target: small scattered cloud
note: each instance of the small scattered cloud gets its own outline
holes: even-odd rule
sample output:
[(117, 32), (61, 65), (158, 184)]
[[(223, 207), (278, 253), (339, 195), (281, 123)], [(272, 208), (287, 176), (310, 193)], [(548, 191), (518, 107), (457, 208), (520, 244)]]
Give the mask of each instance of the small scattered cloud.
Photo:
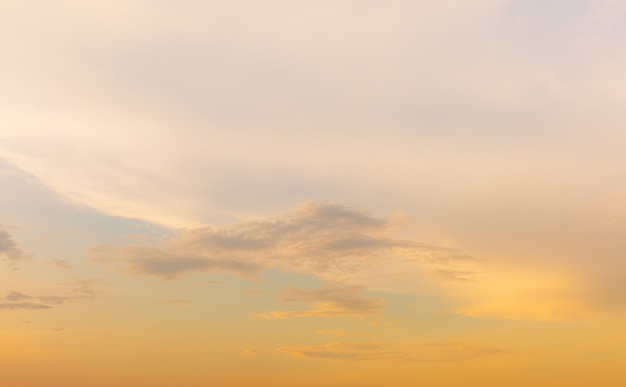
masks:
[(364, 287), (349, 285), (328, 285), (322, 289), (306, 290), (302, 290), (293, 288), (284, 290), (282, 301), (286, 303), (301, 303), (312, 306), (312, 308), (300, 311), (296, 310), (278, 311), (274, 311), (264, 314), (257, 314), (257, 318), (272, 319), (280, 319), (298, 317), (356, 317), (361, 318), (381, 315), (381, 310), (386, 303), (383, 299), (365, 296), (361, 293)]
[(181, 299), (173, 299), (165, 301), (165, 303), (171, 305), (175, 305), (187, 307), (193, 307), (194, 305), (192, 301)]
[(104, 282), (99, 279), (91, 279), (89, 280), (82, 280), (65, 283), (60, 285), (59, 294), (51, 295), (32, 295), (13, 290), (7, 292), (4, 297), (0, 297), (0, 310), (33, 310), (50, 309), (64, 305), (70, 302), (76, 302), (84, 300), (96, 298), (100, 292), (98, 288)]
[(245, 289), (243, 292), (243, 294), (256, 296), (268, 294), (265, 292), (260, 290), (252, 289)]
[(4, 300), (0, 300), (0, 310), (30, 310), (47, 309), (51, 309), (53, 306), (35, 302), (36, 303), (30, 302), (15, 302), (11, 301), (7, 302), (6, 297)]
[(220, 281), (210, 280), (206, 280), (204, 281), (195, 281), (192, 283), (199, 285), (219, 285), (224, 283)]
[(276, 349), (280, 352), (297, 357), (313, 359), (333, 359), (351, 361), (383, 360), (409, 362), (438, 362), (470, 360), (488, 357), (501, 356), (513, 354), (510, 350), (499, 348), (474, 345), (466, 345), (455, 343), (424, 343), (414, 344), (392, 343), (387, 344), (363, 342), (333, 342), (321, 345), (287, 346)]
[(442, 269), (437, 269), (433, 271), (434, 276), (445, 280), (464, 281), (475, 281), (475, 272), (470, 270), (465, 270), (450, 268), (440, 268)]
[(450, 361), (467, 360), (488, 357), (510, 355), (514, 353), (514, 352), (508, 349), (494, 347), (490, 347), (473, 344), (454, 343), (444, 342), (425, 342), (417, 344), (417, 348), (424, 350), (432, 349), (435, 360)]
[(259, 356), (263, 354), (263, 352), (258, 350), (252, 349), (246, 349), (240, 353), (240, 356), (247, 357), (255, 357)]
[(364, 334), (360, 333), (356, 333), (348, 331), (332, 329), (324, 329), (322, 330), (317, 330), (316, 333), (320, 335), (338, 336), (347, 337), (351, 337), (364, 336)]
[(67, 293), (80, 297), (90, 298), (94, 298), (101, 294), (101, 290), (103, 286), (105, 286), (107, 282), (105, 280), (98, 278), (92, 278), (88, 279), (75, 280), (63, 283), (59, 286)]
[(72, 270), (72, 266), (66, 261), (61, 259), (51, 259), (47, 261), (46, 260), (46, 264), (60, 269), (67, 270)]
[(322, 345), (294, 346), (279, 347), (277, 351), (290, 355), (303, 358), (320, 359), (361, 360), (381, 360), (406, 361), (413, 360), (404, 353), (398, 351), (390, 350), (379, 344), (339, 342), (335, 342)]
[(10, 266), (8, 267), (16, 268), (19, 263), (30, 258), (30, 256), (23, 252), (15, 241), (12, 236), (4, 227), (0, 226), (0, 261), (3, 261)]

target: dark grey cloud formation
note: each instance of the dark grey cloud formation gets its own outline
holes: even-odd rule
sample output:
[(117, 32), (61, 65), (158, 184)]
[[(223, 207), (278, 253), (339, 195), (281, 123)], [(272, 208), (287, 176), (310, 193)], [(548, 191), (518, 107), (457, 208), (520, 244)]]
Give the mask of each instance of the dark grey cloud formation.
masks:
[(18, 263), (22, 262), (24, 260), (29, 258), (29, 256), (23, 252), (14, 240), (10, 233), (0, 225), (0, 261), (3, 261), (12, 267), (16, 267)]
[(284, 215), (246, 222), (223, 228), (211, 227), (181, 230), (174, 236), (169, 236), (150, 244), (132, 244), (124, 246), (102, 245), (93, 246), (91, 250), (91, 262), (109, 264), (130, 274), (146, 275), (169, 279), (196, 272), (224, 272), (252, 278), (266, 268), (275, 267), (308, 274), (314, 274), (329, 280), (336, 280), (379, 264), (392, 261), (418, 262), (434, 269), (460, 273), (456, 268), (459, 263), (474, 260), (457, 250), (428, 245), (417, 242), (395, 239), (389, 236), (391, 223), (372, 217), (360, 211), (332, 202), (305, 202)]

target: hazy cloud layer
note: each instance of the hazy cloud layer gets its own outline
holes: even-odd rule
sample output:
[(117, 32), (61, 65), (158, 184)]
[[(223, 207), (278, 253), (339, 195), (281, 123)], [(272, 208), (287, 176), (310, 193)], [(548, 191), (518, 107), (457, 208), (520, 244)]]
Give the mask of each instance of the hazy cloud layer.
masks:
[(186, 307), (193, 307), (194, 305), (192, 301), (183, 299), (173, 299), (165, 301), (166, 304), (172, 305), (176, 305)]
[(240, 356), (247, 357), (256, 357), (264, 354), (263, 353), (263, 352), (258, 350), (252, 349), (246, 349), (240, 353)]
[(508, 355), (513, 352), (505, 349), (454, 343), (440, 343), (408, 344), (389, 344), (358, 342), (334, 342), (321, 345), (295, 346), (280, 347), (278, 351), (294, 356), (313, 359), (333, 359), (355, 361), (378, 360), (420, 362), (433, 362), (469, 360), (486, 357)]
[[(360, 276), (363, 284), (369, 265), (393, 257), (367, 278), (421, 275), (411, 266), (395, 267), (396, 273), (384, 271), (412, 253), (422, 265), (431, 254), (452, 256), (452, 252), (413, 243), (405, 245), (359, 230), (356, 240), (319, 236), (290, 245), (291, 237), (239, 239), (219, 234), (250, 226), (249, 234), (273, 229), (270, 224), (233, 224), (248, 214), (263, 214), (305, 198), (328, 198), (382, 213), (404, 212), (416, 223), (408, 240), (455, 246), (491, 261), (506, 261), (513, 272), (529, 268), (565, 274), (578, 281), (573, 299), (612, 309), (624, 309), (623, 289), (626, 175), (624, 88), (626, 5), (619, 1), (435, 0), (289, 2), (280, 0), (165, 3), (134, 0), (91, 2), (33, 0), (2, 3), (0, 44), (5, 55), (0, 66), (0, 156), (71, 201), (112, 215), (152, 221), (172, 227), (195, 227), (179, 234), (181, 238), (206, 240), (197, 247), (167, 240), (154, 246), (100, 247), (94, 250), (94, 261), (108, 262), (126, 272), (172, 278), (194, 272), (228, 272), (251, 278), (267, 267), (283, 267), (345, 281)], [(441, 279), (476, 280), (475, 272), (435, 256), (429, 270)], [(474, 314), (498, 315), (508, 299), (471, 309)], [(24, 257), (5, 245), (0, 260), (13, 265)], [(483, 294), (496, 294), (491, 283)], [(279, 246), (275, 252), (263, 242)]]
[(311, 305), (315, 308), (299, 311), (294, 310), (282, 311), (274, 311), (262, 314), (257, 314), (257, 317), (269, 319), (279, 319), (295, 317), (357, 317), (361, 318), (380, 315), (386, 302), (380, 298), (368, 297), (361, 294), (363, 287), (340, 285), (329, 285), (324, 288), (306, 291), (297, 289), (288, 289), (283, 292), (283, 297), (282, 301), (286, 303), (302, 303), (309, 306)]
[[(495, 0), (290, 2), (277, 0), (250, 3), (244, 0), (176, 3), (111, 0), (106, 3), (52, 2), (40, 1), (3, 3), (1, 45), (6, 54), (2, 66), (0, 154), (65, 196), (109, 214), (146, 219), (174, 226), (204, 225), (236, 218), (240, 213), (264, 211), (301, 198), (332, 198), (378, 209), (415, 212), (435, 210), (463, 219), (458, 210), (470, 207), (497, 212), (507, 208), (524, 208), (530, 218), (545, 218), (544, 209), (555, 205), (580, 214), (587, 210), (616, 211), (623, 191), (623, 126), (626, 121), (621, 94), (626, 56), (622, 53), (625, 5), (615, 1), (557, 1)], [(592, 195), (615, 195), (615, 207), (606, 201), (585, 201)]]
[(96, 245), (91, 250), (91, 262), (109, 264), (131, 274), (155, 276), (168, 279), (195, 272), (225, 272), (253, 278), (263, 269), (274, 267), (309, 274), (314, 274), (329, 280), (344, 280), (376, 266), (398, 261), (424, 265), (434, 270), (455, 270), (476, 260), (456, 250), (427, 245), (411, 241), (395, 239), (390, 236), (390, 224), (351, 208), (332, 202), (305, 202), (286, 214), (262, 220), (246, 222), (223, 228), (208, 228), (186, 229), (149, 245), (136, 244), (119, 247), (108, 245)]
[(65, 260), (59, 259), (51, 259), (47, 261), (46, 260), (46, 264), (63, 270), (72, 270), (72, 266)]
[(333, 329), (321, 329), (316, 331), (316, 333), (322, 335), (336, 336), (353, 337), (358, 336), (362, 336), (365, 334), (361, 334), (348, 331)]

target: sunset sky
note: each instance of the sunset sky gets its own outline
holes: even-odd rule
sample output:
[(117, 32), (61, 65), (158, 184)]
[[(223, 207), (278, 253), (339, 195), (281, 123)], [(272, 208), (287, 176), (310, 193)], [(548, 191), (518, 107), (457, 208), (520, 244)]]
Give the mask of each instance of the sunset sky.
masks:
[(242, 387), (246, 386), (423, 387), (624, 387), (626, 381), (626, 2), (613, 0), (0, 0), (0, 387)]

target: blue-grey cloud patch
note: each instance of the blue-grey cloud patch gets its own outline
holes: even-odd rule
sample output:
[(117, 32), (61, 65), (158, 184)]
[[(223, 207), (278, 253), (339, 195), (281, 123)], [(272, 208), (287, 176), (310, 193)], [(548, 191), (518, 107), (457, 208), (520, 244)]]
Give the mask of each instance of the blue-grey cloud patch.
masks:
[(4, 228), (0, 224), (0, 261), (4, 262), (11, 267), (15, 268), (19, 263), (23, 261), (28, 259), (29, 257), (18, 245), (15, 241), (10, 233)]

